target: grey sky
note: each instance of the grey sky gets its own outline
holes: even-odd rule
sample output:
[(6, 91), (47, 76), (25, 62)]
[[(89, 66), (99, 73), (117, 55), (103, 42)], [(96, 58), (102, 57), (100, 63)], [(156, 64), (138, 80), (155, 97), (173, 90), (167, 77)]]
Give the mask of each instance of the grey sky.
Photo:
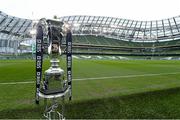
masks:
[(105, 16), (109, 16), (123, 18), (127, 19), (144, 20), (151, 20), (162, 19), (180, 15), (180, 0), (0, 0), (0, 11), (2, 11), (8, 14), (19, 17), (31, 19), (38, 19), (44, 17), (48, 18), (52, 18), (55, 15), (59, 16), (78, 15), (86, 15)]

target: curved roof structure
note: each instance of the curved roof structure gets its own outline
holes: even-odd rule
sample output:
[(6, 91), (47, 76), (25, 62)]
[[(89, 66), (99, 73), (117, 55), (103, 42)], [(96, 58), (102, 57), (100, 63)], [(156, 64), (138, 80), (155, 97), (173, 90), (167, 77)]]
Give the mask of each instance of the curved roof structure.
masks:
[(31, 30), (33, 25), (33, 21), (32, 20), (24, 19), (8, 15), (0, 11), (0, 52), (8, 52), (12, 53), (16, 50), (19, 45), (20, 41), (29, 36), (26, 35), (28, 35), (30, 30)]
[[(180, 36), (180, 16), (178, 16), (162, 20), (150, 21), (140, 21), (132, 20), (117, 18), (110, 17), (96, 16), (64, 16), (59, 18), (60, 20), (61, 21), (66, 22), (71, 25), (72, 29), (74, 35), (78, 34), (79, 35), (101, 35), (103, 36), (112, 38), (126, 41), (139, 42), (155, 42), (160, 41), (158, 42), (164, 41), (179, 40)], [(28, 35), (31, 29), (35, 27), (37, 25), (33, 23), (33, 20), (24, 19), (15, 17), (14, 16), (10, 16), (0, 11), (0, 38), (3, 39), (17, 39), (21, 36)]]
[[(78, 15), (76, 16), (63, 16), (59, 18), (59, 20), (67, 23), (71, 26), (73, 34), (76, 35), (91, 35), (102, 36), (119, 40), (127, 41), (144, 43), (145, 42), (160, 42), (167, 41), (180, 40), (180, 16), (178, 16), (166, 19), (161, 20), (149, 21), (141, 21), (124, 19), (111, 17), (95, 16), (84, 16)], [(25, 19), (20, 18), (8, 15), (0, 11), (0, 52), (3, 51), (3, 52), (8, 50), (6, 49), (12, 48), (12, 51), (17, 48), (20, 42), (25, 38), (29, 38), (32, 36), (29, 36), (32, 29), (36, 27), (36, 22), (35, 24), (33, 20)]]
[(96, 16), (63, 16), (65, 17), (60, 17), (60, 20), (68, 23), (72, 26), (73, 34), (78, 34), (83, 35), (87, 34), (96, 35), (102, 35), (108, 37), (110, 37), (121, 40), (136, 42), (156, 42), (176, 40), (180, 38), (180, 16), (173, 17), (168, 19), (152, 21), (140, 21), (132, 20), (117, 18), (110, 17)]
[[(25, 34), (28, 33), (29, 29), (32, 29), (33, 21), (28, 19), (24, 19), (12, 16), (10, 16), (0, 11), (0, 33), (2, 33), (16, 36), (20, 36)], [(1, 34), (0, 37), (2, 37)]]

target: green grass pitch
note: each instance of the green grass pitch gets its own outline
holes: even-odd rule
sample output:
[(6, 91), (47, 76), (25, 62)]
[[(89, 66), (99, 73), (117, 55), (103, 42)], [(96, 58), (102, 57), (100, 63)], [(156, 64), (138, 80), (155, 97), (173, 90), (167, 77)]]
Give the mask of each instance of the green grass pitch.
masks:
[[(174, 61), (136, 60), (121, 61), (115, 60), (85, 60), (73, 59), (73, 79), (84, 79), (82, 80), (73, 80), (73, 97), (72, 101), (66, 100), (66, 104), (65, 117), (68, 118), (93, 118), (91, 119), (100, 118), (180, 118), (180, 61)], [(34, 101), (35, 91), (35, 83), (23, 84), (1, 84), (4, 83), (35, 81), (35, 61), (31, 60), (1, 60), (0, 63), (0, 119), (11, 118), (20, 118), (24, 119), (43, 118), (43, 112), (44, 108), (43, 104), (43, 100), (40, 101), (40, 105), (36, 105)], [(48, 68), (49, 62), (46, 60), (43, 66), (44, 70)], [(85, 79), (87, 78), (95, 78), (93, 79)], [(62, 62), (63, 65), (66, 62)]]

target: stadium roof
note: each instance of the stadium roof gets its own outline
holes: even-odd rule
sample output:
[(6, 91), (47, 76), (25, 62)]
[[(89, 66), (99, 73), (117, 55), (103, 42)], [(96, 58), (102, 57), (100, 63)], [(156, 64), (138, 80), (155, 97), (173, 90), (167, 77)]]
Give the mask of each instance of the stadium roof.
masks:
[[(74, 35), (99, 35), (107, 37), (109, 37), (121, 40), (136, 42), (151, 42), (176, 40), (180, 38), (180, 16), (178, 16), (162, 20), (150, 21), (141, 21), (124, 19), (111, 17), (95, 16), (83, 16), (77, 15), (79, 16), (68, 16), (60, 17), (59, 20), (68, 23), (72, 27), (72, 31)], [(18, 18), (19, 17), (10, 16), (0, 11), (0, 38), (3, 39), (14, 40), (19, 39), (23, 36), (24, 37), (29, 37), (30, 32), (36, 25), (33, 21), (33, 20)]]
[(102, 35), (107, 37), (111, 37), (117, 39), (128, 41), (139, 42), (150, 42), (163, 41), (167, 41), (179, 39), (180, 35), (180, 16), (178, 16), (162, 20), (150, 21), (140, 21), (132, 20), (117, 18), (110, 17), (96, 16), (67, 16), (63, 17), (60, 17), (60, 20), (68, 23), (72, 26), (73, 34), (78, 34), (82, 35), (89, 34), (98, 35)]
[(33, 21), (32, 20), (24, 19), (12, 16), (10, 16), (0, 11), (0, 38), (3, 39), (18, 39), (16, 38), (21, 37), (29, 33), (30, 29), (32, 29), (33, 23)]
[(25, 38), (31, 38), (31, 35), (30, 37), (29, 33), (32, 28), (34, 24), (35, 25), (32, 20), (24, 19), (8, 15), (0, 11), (0, 53), (4, 53), (2, 52), (9, 53), (14, 53), (14, 51), (17, 51), (17, 47), (18, 47), (21, 41), (26, 40)]

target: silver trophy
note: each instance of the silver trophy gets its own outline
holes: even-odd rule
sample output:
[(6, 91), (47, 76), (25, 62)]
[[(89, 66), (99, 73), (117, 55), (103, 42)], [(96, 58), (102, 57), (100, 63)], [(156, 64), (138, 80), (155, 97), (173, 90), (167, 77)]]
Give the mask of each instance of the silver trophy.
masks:
[[(37, 41), (41, 38), (42, 38), (42, 42), (44, 38), (48, 39), (49, 42), (48, 47), (48, 53), (50, 57), (51, 66), (46, 70), (44, 74), (44, 78), (42, 81), (38, 79), (38, 75), (37, 73), (36, 92), (36, 101), (40, 102), (39, 101), (39, 97), (44, 98), (45, 107), (44, 116), (45, 118), (50, 119), (64, 119), (64, 115), (63, 117), (64, 111), (64, 102), (65, 96), (68, 92), (71, 99), (71, 81), (67, 81), (72, 79), (70, 74), (69, 76), (67, 72), (67, 79), (69, 80), (65, 80), (65, 74), (64, 70), (60, 68), (59, 63), (59, 58), (61, 55), (61, 48), (63, 36), (62, 33), (62, 24), (59, 25), (59, 23), (55, 21), (55, 25), (50, 24), (54, 22), (54, 21), (48, 21), (47, 24), (48, 24), (48, 28), (46, 34), (43, 33), (42, 36), (44, 37), (39, 36), (41, 35), (39, 32), (37, 39)], [(69, 55), (71, 58), (71, 51), (68, 50), (68, 38), (70, 41), (71, 37), (71, 33), (69, 38), (67, 33), (66, 41), (67, 40), (66, 46), (67, 48), (67, 53), (66, 51), (67, 57), (68, 59)], [(36, 69), (37, 72), (38, 74), (38, 70), (41, 71), (42, 71), (42, 66), (39, 70), (37, 65)], [(39, 53), (38, 54), (38, 49), (37, 51), (37, 55), (43, 55)], [(44, 47), (42, 43), (40, 47)], [(47, 37), (45, 37), (43, 36), (47, 35)], [(69, 69), (67, 65), (67, 70)], [(38, 58), (38, 57), (39, 56), (35, 57)], [(71, 63), (70, 66), (71, 68)]]
[(44, 93), (46, 94), (50, 94), (61, 93), (68, 87), (66, 83), (67, 83), (64, 79), (65, 75), (64, 74), (64, 70), (59, 67), (59, 55), (61, 55), (61, 51), (60, 47), (59, 42), (58, 40), (52, 40), (52, 42), (48, 48), (48, 52), (51, 58), (50, 59), (51, 65), (49, 69), (45, 71), (45, 75), (44, 86)]
[[(67, 81), (64, 80), (64, 70), (59, 67), (59, 60), (58, 58), (61, 53), (60, 45), (58, 40), (52, 40), (49, 47), (48, 48), (48, 52), (51, 58), (50, 63), (51, 61), (51, 65), (49, 69), (45, 71), (44, 80), (44, 85), (41, 91), (42, 91), (47, 98), (51, 99), (52, 104), (48, 105), (47, 100), (46, 98), (45, 103), (46, 106), (44, 116), (48, 119), (64, 119), (63, 115), (64, 111), (64, 105), (63, 107), (64, 101), (64, 96), (66, 91), (68, 87), (67, 85)], [(58, 106), (58, 103), (57, 98), (59, 98), (60, 96), (62, 100), (61, 107), (61, 113), (57, 110)]]

